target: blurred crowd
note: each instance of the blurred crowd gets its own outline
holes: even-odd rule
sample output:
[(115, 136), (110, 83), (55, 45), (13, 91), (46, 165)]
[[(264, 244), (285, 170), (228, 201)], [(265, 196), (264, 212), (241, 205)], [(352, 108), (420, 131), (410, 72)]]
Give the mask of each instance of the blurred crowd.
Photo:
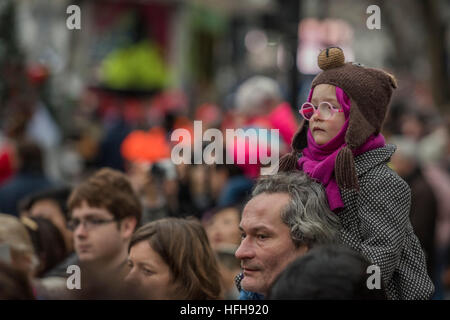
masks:
[[(193, 107), (185, 93), (173, 90), (156, 92), (146, 97), (124, 96), (120, 93), (88, 88), (68, 121), (73, 125), (66, 131), (46, 104), (43, 92), (45, 73), (39, 79), (17, 66), (8, 81), (9, 94), (1, 108), (0, 155), (0, 288), (0, 298), (51, 299), (80, 298), (126, 298), (235, 299), (240, 295), (233, 280), (242, 267), (234, 254), (241, 241), (240, 221), (242, 209), (249, 197), (260, 172), (261, 164), (173, 164), (170, 151), (177, 143), (194, 143), (197, 138), (205, 149), (208, 143), (193, 135), (195, 119), (202, 121), (202, 131), (215, 127), (224, 133), (226, 129), (279, 129), (279, 136), (268, 137), (280, 140), (280, 156), (290, 151), (290, 142), (300, 122), (300, 117), (286, 100), (277, 82), (265, 76), (256, 76), (236, 85), (236, 90), (230, 93), (233, 102), (209, 101)], [(449, 116), (418, 104), (410, 106), (407, 99), (396, 99), (393, 104), (383, 132), (388, 142), (397, 145), (397, 150), (389, 165), (410, 185), (412, 191), (411, 222), (426, 254), (428, 271), (434, 282), (436, 299), (448, 298), (450, 286), (450, 161)], [(133, 285), (124, 290), (117, 285), (123, 277), (130, 284), (150, 281), (144, 276), (167, 263), (178, 281), (172, 286), (167, 286), (167, 275), (163, 272), (148, 285), (159, 289), (152, 292), (141, 292)], [(67, 268), (71, 265), (83, 265), (82, 294), (66, 290)], [(172, 141), (171, 136), (175, 129), (184, 129), (194, 138)], [(245, 156), (249, 158), (253, 149), (238, 138), (238, 147), (245, 148)], [(141, 261), (154, 257), (155, 265), (147, 266)], [(27, 88), (17, 79), (21, 72)], [(224, 152), (234, 156), (236, 151), (224, 148)]]

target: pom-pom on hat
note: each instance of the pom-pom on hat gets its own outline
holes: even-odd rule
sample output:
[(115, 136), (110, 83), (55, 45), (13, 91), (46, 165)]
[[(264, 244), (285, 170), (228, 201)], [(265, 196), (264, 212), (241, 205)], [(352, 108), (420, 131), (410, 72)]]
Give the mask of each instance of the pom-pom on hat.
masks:
[[(387, 113), (392, 93), (397, 86), (394, 76), (380, 69), (370, 68), (354, 62), (345, 62), (345, 57), (341, 48), (331, 47), (321, 51), (318, 57), (318, 64), (322, 71), (312, 80), (312, 88), (320, 84), (329, 84), (340, 88), (351, 98), (351, 103), (348, 128), (345, 137), (346, 146), (340, 150), (335, 163), (335, 176), (339, 187), (359, 189), (352, 151), (364, 144), (371, 135), (380, 133), (384, 121)], [(287, 171), (294, 170), (299, 154), (307, 145), (307, 136), (308, 124), (305, 120), (295, 135), (292, 142), (292, 153), (282, 158), (279, 165), (280, 171)]]

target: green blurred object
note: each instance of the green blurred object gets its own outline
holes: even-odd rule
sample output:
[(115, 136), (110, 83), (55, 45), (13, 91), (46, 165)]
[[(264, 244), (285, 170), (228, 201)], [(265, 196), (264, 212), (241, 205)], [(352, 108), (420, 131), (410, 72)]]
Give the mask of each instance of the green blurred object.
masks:
[(149, 41), (143, 41), (133, 46), (126, 48), (116, 50), (109, 54), (104, 60), (101, 67), (103, 77), (103, 81), (106, 86), (115, 89), (149, 90), (166, 88), (169, 84), (170, 80), (170, 76), (168, 68), (163, 59), (158, 47)]
[(190, 8), (191, 12), (191, 19), (193, 27), (198, 29), (209, 33), (215, 35), (219, 35), (224, 33), (226, 29), (227, 25), (227, 17), (218, 11), (207, 7), (203, 5), (196, 4), (192, 4)]

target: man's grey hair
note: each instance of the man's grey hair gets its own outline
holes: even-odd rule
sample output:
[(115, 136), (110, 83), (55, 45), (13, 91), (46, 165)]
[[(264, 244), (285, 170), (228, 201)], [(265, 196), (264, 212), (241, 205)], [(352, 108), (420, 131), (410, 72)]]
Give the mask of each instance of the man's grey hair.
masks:
[(265, 193), (271, 194), (276, 193), (288, 193), (290, 200), (281, 213), (281, 220), (289, 227), (291, 237), (297, 248), (301, 245), (306, 245), (311, 248), (317, 245), (337, 242), (340, 225), (340, 221), (337, 215), (330, 210), (324, 189), (321, 184), (314, 181), (304, 173), (300, 171), (295, 172), (291, 171), (265, 176), (259, 179), (252, 193), (252, 197)]

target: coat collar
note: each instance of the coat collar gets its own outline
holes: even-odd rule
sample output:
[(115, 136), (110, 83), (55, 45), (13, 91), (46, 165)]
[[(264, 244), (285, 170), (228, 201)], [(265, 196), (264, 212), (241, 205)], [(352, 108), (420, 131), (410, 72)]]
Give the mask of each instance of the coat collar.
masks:
[(362, 175), (371, 169), (383, 163), (387, 163), (396, 150), (396, 146), (392, 144), (386, 144), (385, 146), (366, 152), (355, 157), (354, 162), (355, 160), (355, 164), (356, 172), (358, 177)]

